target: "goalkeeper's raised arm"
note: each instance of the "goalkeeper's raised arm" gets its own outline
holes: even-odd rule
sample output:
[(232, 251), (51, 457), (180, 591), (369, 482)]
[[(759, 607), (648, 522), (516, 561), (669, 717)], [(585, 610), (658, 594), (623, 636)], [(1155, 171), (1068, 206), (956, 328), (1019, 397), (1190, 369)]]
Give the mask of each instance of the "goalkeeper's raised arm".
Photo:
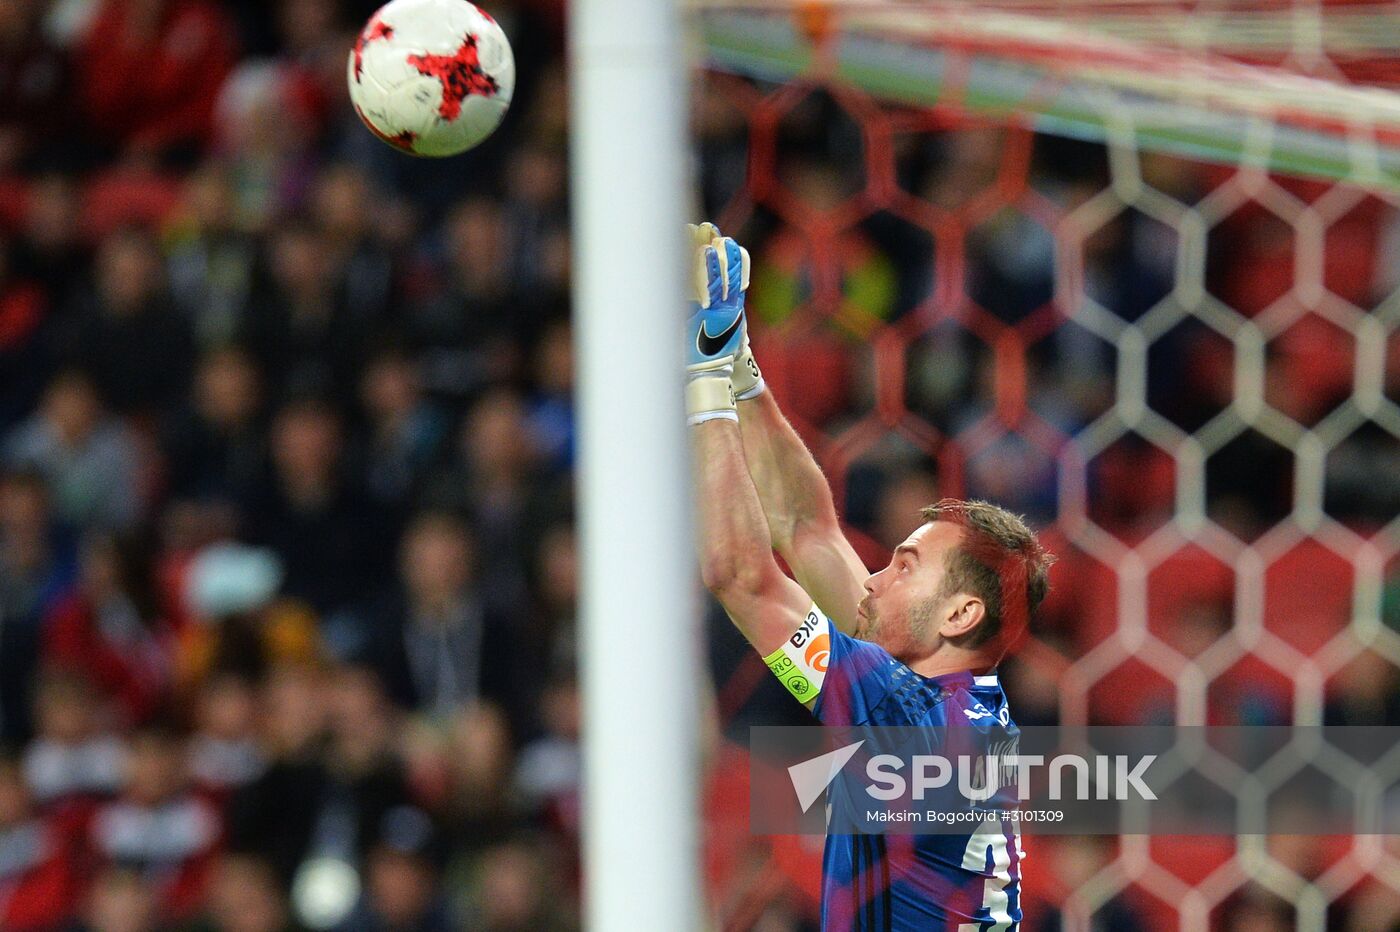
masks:
[[(780, 410), (772, 392), (768, 390), (750, 347), (746, 321), (741, 314), (730, 382), (737, 405), (746, 468), (758, 495), (774, 549), (784, 558), (801, 586), (842, 631), (853, 632), (867, 570), (840, 529), (829, 484), (810, 452)], [(691, 228), (696, 250), (732, 242), (709, 223)], [(700, 287), (706, 270), (697, 251), (696, 288)], [(747, 270), (740, 283), (747, 289)], [(747, 254), (739, 250), (747, 269)]]
[(839, 526), (830, 486), (815, 459), (782, 413), (772, 392), (767, 389), (751, 350), (746, 331), (732, 382), (738, 404), (740, 428), (748, 469), (758, 493), (774, 545), (805, 590), (841, 630), (852, 634), (857, 620), (857, 607), (864, 593), (862, 581), (869, 574)]
[(692, 425), (696, 501), (703, 580), (753, 646), (766, 658), (781, 648), (803, 624), (812, 600), (776, 565), (768, 525), (747, 467), (730, 380), (743, 335), (744, 315), (743, 291), (747, 284), (748, 256), (732, 239), (720, 239), (708, 225), (695, 229), (695, 295), (687, 325), (689, 356), (686, 399), (688, 422)]

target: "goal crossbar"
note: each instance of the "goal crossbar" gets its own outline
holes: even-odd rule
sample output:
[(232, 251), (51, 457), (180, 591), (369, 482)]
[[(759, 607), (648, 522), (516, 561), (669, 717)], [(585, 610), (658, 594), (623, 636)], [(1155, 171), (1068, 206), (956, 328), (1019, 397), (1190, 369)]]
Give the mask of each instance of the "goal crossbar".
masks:
[(1063, 21), (955, 3), (909, 5), (875, 1), (821, 4), (822, 33), (811, 29), (812, 17), (793, 14), (814, 8), (775, 0), (692, 0), (709, 65), (718, 69), (776, 82), (807, 79), (838, 80), (897, 105), (943, 108), (987, 119), (1020, 122), (1039, 131), (1293, 174), (1348, 180), (1374, 188), (1400, 190), (1400, 94), (1380, 88), (1355, 86), (1177, 47), (1155, 45)]

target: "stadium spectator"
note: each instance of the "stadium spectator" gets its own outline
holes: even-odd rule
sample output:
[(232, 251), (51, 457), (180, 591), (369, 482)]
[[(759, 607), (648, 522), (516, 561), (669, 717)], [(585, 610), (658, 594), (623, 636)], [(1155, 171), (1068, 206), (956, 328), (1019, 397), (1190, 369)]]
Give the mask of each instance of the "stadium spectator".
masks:
[(369, 854), (365, 896), (359, 911), (361, 918), (356, 927), (372, 932), (398, 932), (403, 929), (418, 932), (449, 932), (458, 926), (452, 921), (440, 879), (440, 840), (429, 816), (420, 809), (402, 805), (385, 813), (379, 832), (379, 843)]
[(536, 547), (530, 588), (534, 595), (535, 614), (530, 623), (530, 641), (537, 644), (547, 670), (560, 671), (576, 669), (578, 646), (577, 617), (579, 589), (577, 542), (572, 526), (568, 522), (550, 525), (540, 534)]
[(1400, 671), (1377, 653), (1365, 650), (1337, 673), (1331, 684), (1331, 690), (1323, 714), (1324, 723), (1330, 725), (1377, 726), (1392, 726), (1400, 723)]
[(976, 497), (999, 502), (1041, 525), (1056, 512), (1056, 476), (1054, 460), (1025, 436), (1008, 432), (1001, 435), (969, 461), (967, 483), (970, 493)]
[(94, 851), (104, 862), (140, 868), (158, 903), (158, 914), (172, 918), (187, 919), (199, 908), (221, 832), (220, 814), (208, 801), (191, 790), (186, 762), (186, 740), (166, 725), (144, 725), (132, 737), (120, 796), (95, 810), (89, 834)]
[[(830, 290), (840, 294), (840, 311), (831, 320), (845, 335), (858, 339), (865, 337), (881, 321), (889, 319), (896, 313), (897, 271), (889, 256), (882, 252), (866, 232), (859, 228), (846, 229), (831, 243), (815, 243), (792, 228), (784, 228), (772, 237), (761, 254), (755, 253), (756, 268), (761, 267), (764, 278), (753, 294), (755, 316), (765, 323), (776, 324), (787, 320), (810, 296)], [(811, 160), (797, 160), (790, 177), (795, 193), (814, 210), (834, 209), (843, 198), (843, 177), (836, 167)]]
[(215, 672), (199, 684), (194, 713), (195, 732), (191, 739), (189, 755), (192, 775), (202, 789), (216, 796), (228, 794), (252, 781), (261, 773), (264, 762), (257, 735), (258, 711), (255, 687), (244, 677), (232, 672)]
[(173, 660), (166, 618), (157, 600), (151, 545), (138, 537), (119, 537), (95, 532), (88, 535), (81, 546), (78, 584), (47, 616), (43, 632), (42, 659), (47, 665), (77, 673), (95, 687), (124, 723), (141, 723), (156, 713), (171, 682)]
[[(13, 261), (19, 277), (36, 282), (47, 296), (49, 306), (56, 309), (68, 306), (90, 263), (91, 248), (81, 237), (80, 208), (80, 188), (73, 177), (54, 171), (48, 171), (32, 178), (28, 187), (25, 209), (16, 224)], [(41, 347), (46, 355), (28, 360), (38, 374), (47, 377), (52, 360), (48, 357), (57, 353), (59, 347), (46, 345)]]
[(188, 320), (175, 312), (166, 287), (163, 262), (154, 233), (136, 226), (119, 229), (103, 239), (96, 256), (94, 281), (80, 291), (64, 313), (66, 326), (62, 335), (64, 360), (92, 375), (103, 398), (117, 413), (148, 415), (166, 411), (186, 392), (192, 352), (192, 337)]
[[(235, 795), (229, 807), (230, 849), (236, 852), (258, 854), (274, 867), (285, 885), (328, 860), (359, 865), (379, 841), (380, 827), (387, 812), (412, 801), (404, 772), (397, 760), (385, 752), (385, 743), (394, 734), (383, 721), (350, 722), (343, 695), (333, 698), (337, 690), (364, 690), (366, 679), (347, 685), (339, 674), (329, 676), (317, 669), (286, 667), (274, 672), (265, 689), (264, 708), (269, 720), (268, 742), (271, 756), (267, 770)], [(357, 700), (354, 709), (362, 711), (368, 706)], [(376, 693), (371, 703), (382, 701)]]
[[(378, 334), (389, 311), (398, 281), (398, 269), (383, 234), (388, 212), (385, 193), (375, 189), (366, 172), (352, 163), (339, 163), (322, 168), (312, 189), (311, 212), (314, 223), (322, 235), (321, 261), (329, 264), (336, 273), (333, 286), (340, 307), (348, 318), (374, 335)], [(378, 205), (379, 209), (366, 210), (368, 204)]]
[(136, 441), (123, 422), (108, 415), (91, 378), (75, 370), (67, 370), (50, 381), (39, 410), (12, 431), (4, 448), (4, 460), (13, 468), (33, 470), (43, 476), (50, 490), (56, 516), (69, 526), (113, 530), (130, 529), (140, 518), (144, 503), (140, 456)]
[(62, 159), (62, 143), (75, 115), (62, 104), (71, 89), (71, 64), (67, 56), (44, 35), (41, 27), (45, 4), (40, 0), (14, 0), (0, 7), (0, 175), (46, 163), (52, 165)]
[(33, 365), (33, 358), (47, 351), (43, 343), (46, 327), (50, 324), (51, 308), (47, 294), (41, 285), (17, 269), (13, 255), (16, 250), (11, 241), (0, 234), (0, 400), (0, 428), (7, 427), (23, 416), (42, 391), (44, 378), (47, 374), (44, 369)]
[(576, 424), (574, 410), (573, 338), (571, 328), (566, 320), (560, 319), (546, 325), (535, 347), (533, 363), (533, 390), (528, 401), (528, 419), (530, 432), (540, 456), (540, 466), (545, 473), (556, 475), (565, 473), (573, 467), (576, 439)]
[(18, 759), (10, 754), (0, 755), (0, 927), (17, 932), (44, 932), (60, 925), (68, 917), (68, 907), (79, 891), (79, 850), (73, 839), (71, 829), (52, 817), (45, 817), (37, 811)]
[(547, 824), (569, 835), (576, 836), (579, 830), (579, 795), (582, 767), (580, 740), (581, 732), (580, 698), (577, 685), (572, 679), (558, 678), (543, 690), (540, 702), (543, 734), (521, 749), (513, 779), (515, 790), (526, 808)]
[[(1070, 889), (1077, 889), (1107, 868), (1113, 853), (1110, 840), (1099, 837), (1069, 837), (1054, 840), (1053, 857), (1047, 860), (1055, 875), (1055, 879)], [(1133, 905), (1129, 898), (1121, 894), (1111, 898), (1095, 910), (1094, 919), (1095, 927), (1106, 932), (1132, 932), (1147, 927), (1147, 917)], [(1051, 910), (1045, 929), (1058, 932), (1068, 927), (1057, 911)]]
[[(748, 155), (744, 115), (723, 92), (723, 86), (717, 75), (697, 75), (692, 85), (690, 115), (693, 144), (700, 156), (697, 160), (698, 185), (702, 198), (704, 216), (717, 216), (737, 193), (745, 174)], [(551, 72), (544, 80), (551, 85), (563, 82), (563, 75)], [(547, 114), (545, 118), (552, 122), (565, 120), (564, 115)]]
[(317, 170), (314, 146), (319, 129), (315, 114), (306, 107), (305, 75), (296, 67), (277, 60), (249, 60), (240, 64), (225, 83), (216, 107), (217, 140), (215, 148), (221, 157), (213, 164), (228, 175), (232, 213), (236, 228), (264, 236), (287, 212), (304, 207)]
[(212, 674), (232, 673), (255, 681), (271, 668), (284, 663), (315, 663), (321, 654), (315, 631), (316, 615), (300, 600), (277, 596), (283, 576), (282, 564), (273, 551), (223, 541), (214, 543), (197, 552), (186, 568), (183, 593), (189, 617), (180, 634), (179, 687), (187, 692)]
[(266, 862), (253, 855), (223, 855), (213, 871), (209, 887), (208, 906), (205, 917), (193, 925), (192, 932), (294, 932), (285, 895), (280, 888), (274, 873)]
[(1257, 886), (1251, 885), (1230, 898), (1220, 907), (1219, 912), (1223, 925), (1238, 932), (1286, 932), (1296, 928), (1296, 919), (1293, 908), (1279, 896)]
[(455, 709), (484, 698), (500, 704), (517, 724), (523, 721), (527, 681), (520, 665), (526, 658), (517, 638), (514, 621), (494, 600), (492, 591), (481, 584), (477, 571), (479, 546), (462, 520), (443, 512), (426, 512), (413, 519), (404, 532), (400, 550), (398, 587), (377, 597), (361, 610), (352, 630), (347, 632), (347, 655), (373, 667), (392, 699), (402, 707), (449, 719)]
[(415, 307), (408, 323), (408, 339), (416, 352), (423, 353), (430, 386), (461, 395), (479, 391), (482, 386), (515, 374), (520, 364), (519, 326), (526, 323), (517, 312), (523, 307), (510, 276), (510, 230), (503, 206), (493, 201), (479, 198), (463, 202), (449, 214), (442, 232), (445, 251), (441, 290)]
[(1400, 450), (1400, 441), (1373, 422), (1361, 426), (1330, 452), (1324, 491), (1324, 507), (1328, 514), (1348, 525), (1366, 530), (1377, 528), (1382, 516), (1400, 514), (1400, 475), (1388, 467)]
[(107, 712), (90, 684), (79, 675), (60, 671), (48, 671), (40, 675), (35, 691), (35, 738), (26, 747), (23, 764), (26, 782), (37, 801), (54, 811), (57, 804), (70, 802), (81, 809), (94, 800), (117, 790), (123, 783), (128, 753), (125, 744), (104, 719)]
[[(263, 773), (235, 794), (227, 809), (230, 851), (261, 856), (274, 868), (284, 889), (288, 889), (312, 836), (310, 792), (318, 788), (324, 776), (317, 759), (327, 720), (320, 673), (309, 666), (283, 666), (272, 670), (260, 688), (259, 703), (260, 737), (268, 759)], [(304, 800), (297, 797), (297, 793), (308, 793)]]
[(571, 929), (574, 925), (559, 907), (559, 896), (549, 893), (563, 888), (562, 871), (546, 849), (539, 843), (529, 838), (504, 843), (485, 852), (481, 859), (475, 891), (473, 913), (481, 929), (491, 932), (513, 932), (517, 930), (542, 928)]
[(568, 287), (568, 264), (567, 189), (568, 167), (563, 152), (550, 144), (531, 144), (524, 146), (511, 160), (506, 171), (507, 224), (513, 235), (509, 251), (512, 263), (510, 275), (515, 282), (525, 308), (537, 308), (554, 300)]
[(1345, 918), (1343, 926), (1344, 932), (1362, 932), (1373, 929), (1394, 929), (1400, 922), (1400, 895), (1381, 884), (1367, 882), (1343, 900), (1341, 912)]
[(251, 292), (258, 254), (258, 241), (238, 224), (231, 173), (221, 165), (204, 165), (186, 180), (181, 206), (164, 231), (167, 277), (172, 301), (183, 318), (189, 321), (196, 344), (205, 351), (231, 342), (241, 330)]
[(506, 840), (514, 826), (516, 813), (511, 795), (512, 748), (508, 721), (499, 706), (479, 701), (458, 710), (441, 736), (441, 753), (445, 754), (448, 783), (443, 819), (456, 841), (456, 854), (469, 859), (490, 846)]
[(235, 59), (232, 26), (220, 6), (207, 0), (104, 0), (87, 30), (75, 59), (80, 63), (79, 89), (90, 131), (105, 149), (121, 157), (188, 160), (208, 142), (216, 96)]
[(401, 710), (390, 702), (379, 679), (372, 670), (364, 667), (344, 666), (330, 672), (328, 720), (330, 742), (327, 757), (341, 772), (359, 778), (372, 774), (389, 782), (403, 783), (402, 763), (398, 756), (396, 738)]
[(209, 351), (199, 358), (195, 371), (193, 392), (188, 405), (168, 419), (163, 439), (168, 493), (175, 498), (233, 503), (245, 501), (257, 487), (266, 468), (267, 449), (262, 416), (264, 403), (262, 378), (253, 360), (241, 349), (230, 346)]
[(410, 503), (431, 469), (438, 463), (450, 425), (446, 412), (423, 394), (417, 365), (413, 358), (400, 348), (391, 345), (369, 361), (361, 379), (359, 397), (366, 422), (361, 445), (368, 492), (385, 507), (401, 508)]
[(126, 865), (107, 864), (97, 872), (81, 905), (81, 919), (74, 927), (75, 932), (166, 932), (170, 927), (158, 920), (158, 907), (156, 894), (152, 883), (140, 870)]
[(522, 598), (523, 569), (535, 523), (552, 508), (554, 487), (543, 481), (539, 471), (540, 454), (529, 426), (527, 405), (519, 392), (509, 388), (495, 388), (478, 399), (464, 417), (457, 435), (457, 459), (430, 481), (424, 497), (430, 504), (449, 507), (468, 516), (480, 536), (493, 544), (480, 554), (480, 570), (485, 589), (507, 603)]
[(920, 509), (929, 502), (939, 500), (936, 479), (932, 473), (921, 470), (899, 471), (887, 480), (879, 495), (874, 524), (876, 538), (882, 546), (892, 549), (907, 536), (907, 526), (911, 515), (917, 515)]
[(1050, 231), (1022, 213), (1007, 209), (990, 218), (970, 234), (970, 271), (969, 296), (980, 306), (1004, 322), (1016, 323), (1048, 303), (1053, 295), (1054, 269), (1054, 240)]
[(21, 741), (29, 736), (30, 722), (31, 675), (38, 662), (42, 620), (72, 582), (76, 562), (66, 534), (54, 523), (47, 484), (41, 475), (31, 472), (0, 472), (0, 737), (9, 742)]
[(276, 43), (281, 60), (293, 62), (315, 79), (323, 107), (327, 99), (336, 99), (344, 80), (345, 51), (353, 42), (354, 29), (360, 24), (344, 14), (346, 4), (330, 0), (286, 0), (280, 3), (270, 4)]
[(337, 397), (347, 397), (357, 382), (357, 375), (378, 323), (348, 303), (350, 296), (339, 287), (344, 258), (324, 231), (304, 220), (281, 225), (271, 236), (265, 274), (260, 276), (241, 338), (251, 348), (265, 373), (276, 376), (274, 387), (282, 391), (331, 393)]
[(343, 420), (327, 403), (314, 397), (289, 401), (274, 416), (271, 431), (271, 474), (242, 502), (248, 542), (272, 548), (281, 556), (285, 570), (283, 594), (301, 599), (322, 614), (348, 607), (384, 575), (390, 542), (385, 540), (378, 513), (344, 460)]
[(9, 624), (26, 621), (35, 625), (71, 581), (75, 570), (73, 557), (64, 532), (55, 526), (47, 486), (42, 476), (33, 472), (17, 471), (0, 474), (0, 612)]

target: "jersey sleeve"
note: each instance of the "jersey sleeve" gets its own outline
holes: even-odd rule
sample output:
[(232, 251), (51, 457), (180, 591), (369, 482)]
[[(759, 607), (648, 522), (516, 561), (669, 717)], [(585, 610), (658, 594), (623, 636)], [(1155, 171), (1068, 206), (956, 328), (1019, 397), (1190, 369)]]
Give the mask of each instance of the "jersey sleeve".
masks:
[(867, 723), (871, 713), (890, 692), (897, 671), (905, 668), (880, 646), (848, 636), (840, 631), (814, 602), (807, 612), (801, 625), (780, 647), (764, 658), (765, 664), (791, 694), (810, 708), (821, 723), (835, 725), (857, 725)]
[(813, 713), (822, 724), (841, 726), (867, 724), (872, 712), (889, 694), (894, 673), (898, 665), (887, 651), (875, 644), (853, 638), (833, 626), (829, 632), (830, 650), (826, 674), (821, 691), (812, 707)]

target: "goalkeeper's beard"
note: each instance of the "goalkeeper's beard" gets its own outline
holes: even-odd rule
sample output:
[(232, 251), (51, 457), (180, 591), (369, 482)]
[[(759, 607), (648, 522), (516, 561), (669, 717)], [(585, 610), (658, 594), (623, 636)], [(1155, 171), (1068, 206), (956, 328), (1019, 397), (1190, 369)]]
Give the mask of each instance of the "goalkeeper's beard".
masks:
[(861, 640), (874, 641), (878, 630), (878, 622), (869, 596), (861, 600), (854, 630), (854, 637)]
[[(937, 596), (923, 600), (911, 608), (909, 612), (907, 635), (916, 643), (923, 644), (929, 636), (941, 599)], [(882, 628), (881, 617), (875, 609), (871, 598), (867, 596), (860, 603), (853, 634), (855, 638), (879, 644), (892, 652), (896, 649), (896, 645), (888, 645), (881, 643), (880, 636)]]

